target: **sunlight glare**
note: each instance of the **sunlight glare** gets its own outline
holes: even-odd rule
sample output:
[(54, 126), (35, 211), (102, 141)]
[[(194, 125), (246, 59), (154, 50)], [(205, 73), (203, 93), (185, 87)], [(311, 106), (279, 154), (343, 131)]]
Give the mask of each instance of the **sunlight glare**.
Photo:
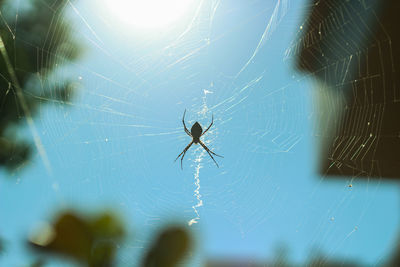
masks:
[(106, 7), (116, 18), (122, 22), (134, 27), (148, 29), (164, 28), (175, 22), (180, 18), (188, 11), (189, 7), (193, 4), (194, 0), (117, 0), (106, 0)]

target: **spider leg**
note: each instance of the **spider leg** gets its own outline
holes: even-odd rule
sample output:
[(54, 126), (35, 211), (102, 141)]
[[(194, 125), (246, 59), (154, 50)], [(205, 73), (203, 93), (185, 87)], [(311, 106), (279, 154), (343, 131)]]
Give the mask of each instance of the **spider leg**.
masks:
[(185, 148), (177, 157), (174, 162), (176, 162), (176, 161), (182, 154), (181, 161), (181, 169), (183, 169), (182, 164), (183, 159), (188, 149), (190, 148), (193, 143), (193, 141), (189, 143)]
[(186, 110), (187, 109), (185, 109), (182, 121), (183, 123), (184, 129), (187, 134), (191, 137), (192, 137), (191, 133), (190, 132), (187, 128), (185, 124), (184, 117), (185, 119)]
[(219, 167), (218, 163), (217, 163), (212, 155), (212, 154), (216, 156), (222, 157), (224, 156), (221, 156), (213, 152), (209, 149), (207, 147), (202, 141), (199, 142), (200, 144), (206, 151), (212, 159), (217, 166), (219, 169)]
[(204, 149), (205, 148), (207, 150), (209, 150), (207, 151), (214, 155), (219, 157), (224, 158), (224, 157), (215, 153), (206, 147), (206, 146), (201, 140), (200, 142)]
[(212, 117), (212, 121), (208, 128), (201, 134), (201, 136), (205, 134), (211, 127), (213, 124), (213, 114)]

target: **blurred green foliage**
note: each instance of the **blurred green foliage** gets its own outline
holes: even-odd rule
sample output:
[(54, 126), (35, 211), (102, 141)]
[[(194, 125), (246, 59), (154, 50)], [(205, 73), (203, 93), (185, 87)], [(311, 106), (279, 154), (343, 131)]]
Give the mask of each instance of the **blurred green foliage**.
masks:
[[(125, 226), (116, 216), (109, 212), (104, 212), (94, 217), (78, 215), (76, 212), (68, 211), (63, 213), (51, 224), (45, 225), (31, 236), (28, 242), (31, 247), (37, 252), (52, 256), (62, 256), (76, 261), (86, 266), (93, 267), (105, 267), (116, 266), (116, 253), (118, 248), (126, 236)], [(182, 260), (187, 253), (191, 246), (191, 240), (188, 233), (183, 227), (173, 226), (163, 230), (149, 250), (143, 260), (142, 266), (147, 267), (170, 267), (177, 266)], [(41, 258), (31, 266), (45, 266), (45, 261)]]
[[(66, 79), (56, 80), (51, 77), (58, 68), (78, 58), (82, 50), (72, 38), (71, 33), (71, 28), (64, 18), (63, 13), (68, 0), (35, 0), (19, 2), (20, 5), (30, 3), (28, 7), (16, 13), (15, 8), (16, 1), (0, 0), (1, 19), (0, 24), (0, 36), (4, 46), (0, 46), (1, 51), (0, 62), (0, 167), (12, 170), (29, 160), (33, 148), (29, 143), (18, 138), (17, 126), (25, 121), (25, 113), (21, 105), (21, 100), (17, 93), (19, 86), (29, 112), (33, 116), (36, 112), (40, 104), (50, 101), (69, 101), (76, 85), (71, 81)], [(9, 59), (11, 66), (7, 65), (6, 56)], [(18, 84), (14, 82), (13, 76), (17, 78)]]
[(177, 227), (171, 227), (164, 230), (159, 236), (146, 256), (143, 263), (142, 267), (159, 267), (157, 266), (172, 267), (177, 266), (178, 264), (189, 250), (191, 242), (190, 238), (188, 234), (183, 228)]
[(114, 266), (115, 257), (117, 246), (121, 243), (125, 236), (125, 231), (124, 226), (120, 220), (113, 214), (106, 212), (92, 218), (88, 216), (83, 217), (74, 212), (68, 211), (63, 213), (56, 219), (54, 223), (47, 225), (30, 237), (29, 244), (38, 251), (51, 255), (60, 255), (74, 260), (91, 267), (104, 266)]

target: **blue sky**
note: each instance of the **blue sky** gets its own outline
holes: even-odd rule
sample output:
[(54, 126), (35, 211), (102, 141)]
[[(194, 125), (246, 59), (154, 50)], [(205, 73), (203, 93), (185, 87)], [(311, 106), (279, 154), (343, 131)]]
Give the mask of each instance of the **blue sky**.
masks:
[[(198, 267), (207, 258), (271, 259), (277, 246), (286, 243), (293, 261), (304, 262), (312, 251), (321, 251), (330, 257), (348, 258), (372, 265), (378, 263), (388, 255), (398, 232), (399, 218), (398, 214), (399, 192), (397, 184), (378, 180), (354, 179), (350, 188), (351, 177), (333, 181), (316, 174), (317, 148), (312, 79), (294, 71), (292, 59), (284, 59), (285, 51), (296, 37), (308, 6), (308, 1), (204, 1), (200, 9), (196, 1), (179, 22), (165, 29), (141, 30), (135, 26), (122, 25), (110, 10), (100, 8), (94, 1), (71, 2), (68, 14), (75, 28), (73, 36), (87, 45), (85, 55), (80, 61), (62, 70), (56, 76), (70, 75), (82, 85), (70, 107), (56, 103), (43, 106), (35, 120), (50, 162), (52, 173), (47, 170), (38, 154), (26, 169), (12, 174), (12, 180), (1, 172), (0, 191), (1, 233), (9, 245), (0, 262), (2, 266), (21, 266), (31, 257), (20, 243), (39, 222), (53, 219), (55, 211), (72, 207), (83, 211), (110, 208), (117, 211), (131, 227), (130, 238), (121, 249), (121, 266), (126, 266), (142, 253), (157, 230), (170, 223), (186, 224), (197, 217), (197, 223), (189, 227), (197, 239), (195, 258), (189, 264)], [(193, 145), (184, 158), (182, 171), (176, 157), (191, 140), (183, 131), (181, 120), (185, 108), (188, 128), (197, 121), (205, 128), (214, 114), (214, 125), (204, 137), (207, 146), (225, 158), (217, 158), (220, 168), (197, 146)], [(203, 205), (197, 208), (198, 217), (193, 208), (201, 199)], [(199, 195), (194, 191), (200, 184)], [(278, 5), (280, 12), (273, 12)]]

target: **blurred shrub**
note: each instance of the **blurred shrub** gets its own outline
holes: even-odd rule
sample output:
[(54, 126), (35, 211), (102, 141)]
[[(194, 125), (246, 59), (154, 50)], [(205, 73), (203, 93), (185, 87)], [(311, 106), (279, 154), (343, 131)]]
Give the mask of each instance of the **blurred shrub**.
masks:
[[(123, 240), (126, 234), (125, 227), (121, 221), (114, 215), (108, 212), (105, 212), (94, 217), (83, 217), (71, 211), (63, 212), (52, 224), (43, 224), (41, 228), (30, 237), (28, 243), (36, 252), (51, 256), (62, 256), (76, 261), (86, 266), (95, 267), (106, 267), (115, 266), (117, 249)], [(163, 230), (156, 239), (146, 254), (142, 263), (143, 267), (169, 267), (178, 266), (191, 247), (191, 239), (187, 231), (183, 228), (174, 225)], [(41, 258), (30, 266), (45, 266), (45, 261)]]
[(16, 126), (23, 122), (26, 115), (33, 116), (41, 103), (52, 101), (64, 102), (69, 100), (73, 92), (74, 83), (65, 79), (52, 81), (51, 77), (56, 69), (71, 61), (76, 60), (82, 51), (71, 37), (71, 28), (63, 18), (63, 13), (68, 0), (35, 0), (18, 2), (19, 5), (29, 5), (29, 8), (21, 9), (17, 14), (15, 10), (16, 1), (0, 0), (0, 8), (2, 20), (0, 20), (0, 131), (0, 166), (12, 171), (30, 158), (32, 148), (28, 143), (18, 140)]
[(59, 255), (64, 256), (82, 263), (88, 266), (94, 267), (101, 266), (113, 266), (115, 259), (116, 249), (118, 245), (122, 241), (125, 236), (125, 229), (121, 221), (118, 220), (116, 216), (106, 212), (92, 218), (88, 217), (84, 218), (73, 212), (65, 212), (59, 216), (53, 224), (49, 225), (45, 225), (36, 233), (30, 237), (29, 244), (38, 251), (51, 255)]
[(191, 245), (191, 241), (189, 235), (183, 228), (175, 227), (171, 227), (164, 230), (155, 241), (153, 245), (150, 249), (145, 258), (142, 265), (144, 267), (173, 267), (178, 265), (185, 255), (189, 250)]

